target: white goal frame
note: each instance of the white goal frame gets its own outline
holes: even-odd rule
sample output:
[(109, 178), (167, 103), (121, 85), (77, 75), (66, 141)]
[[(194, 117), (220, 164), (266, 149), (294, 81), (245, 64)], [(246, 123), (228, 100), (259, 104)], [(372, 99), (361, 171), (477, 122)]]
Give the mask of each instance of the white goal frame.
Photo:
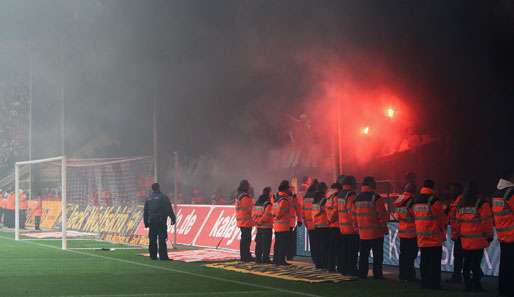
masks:
[(65, 250), (67, 249), (67, 238), (66, 234), (67, 228), (67, 185), (66, 156), (58, 156), (58, 157), (18, 162), (15, 163), (15, 240), (20, 240), (20, 201), (19, 194), (20, 196), (19, 181), (20, 166), (37, 164), (49, 162), (61, 161), (61, 220), (62, 242), (62, 249)]

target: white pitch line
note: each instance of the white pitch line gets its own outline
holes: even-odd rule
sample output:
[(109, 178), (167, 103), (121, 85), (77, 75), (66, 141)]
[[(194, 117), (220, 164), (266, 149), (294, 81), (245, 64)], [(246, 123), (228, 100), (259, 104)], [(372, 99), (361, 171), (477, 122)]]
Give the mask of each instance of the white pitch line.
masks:
[[(104, 247), (106, 248), (105, 249), (122, 250), (145, 250), (144, 248), (138, 247)], [(99, 247), (84, 247), (80, 248), (69, 248), (67, 249), (76, 250), (100, 250), (104, 249), (105, 248)]]
[[(260, 285), (242, 281), (232, 280), (224, 278), (190, 272), (167, 267), (153, 265), (127, 260), (118, 258), (110, 257), (73, 250), (64, 250), (67, 252), (87, 256), (99, 258), (129, 264), (165, 271), (178, 273), (217, 281), (222, 282), (231, 283), (240, 285), (252, 287), (264, 290), (271, 290), (279, 292), (301, 296), (312, 297), (324, 297), (321, 295), (307, 293), (269, 286), (264, 285)], [(54, 249), (62, 250), (61, 248), (53, 246), (43, 244), (31, 241), (19, 241), (27, 243)], [(0, 236), (2, 238), (14, 241), (14, 239), (9, 238)]]
[(93, 294), (89, 295), (57, 295), (51, 297), (165, 297), (196, 296), (221, 295), (235, 295), (256, 293), (263, 292), (271, 292), (268, 290), (254, 290), (252, 291), (233, 291), (211, 292), (202, 292), (180, 293), (152, 293), (130, 294), (101, 294), (97, 295)]

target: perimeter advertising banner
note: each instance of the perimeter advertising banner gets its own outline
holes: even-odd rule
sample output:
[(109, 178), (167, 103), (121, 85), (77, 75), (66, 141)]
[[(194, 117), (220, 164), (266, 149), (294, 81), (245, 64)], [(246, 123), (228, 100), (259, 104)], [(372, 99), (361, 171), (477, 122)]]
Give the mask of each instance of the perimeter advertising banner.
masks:
[[(203, 247), (209, 247), (239, 250), (240, 231), (237, 227), (234, 206), (193, 205), (178, 204), (175, 208), (177, 220), (176, 226), (177, 230), (177, 243), (187, 245)], [(141, 221), (135, 234), (137, 236), (147, 236), (148, 230)], [(170, 225), (168, 220), (168, 240), (171, 244), (174, 240), (174, 226)], [(252, 230), (252, 251), (254, 248), (254, 242), (256, 230)]]
[[(61, 202), (52, 200), (43, 200), (42, 203), (41, 222), (40, 227), (46, 229), (50, 229), (55, 228), (56, 224), (60, 222), (61, 208)], [(34, 221), (35, 217), (33, 215), (33, 210), (37, 207), (38, 202), (33, 200), (28, 200), (28, 208), (26, 221), (25, 225), (30, 227), (34, 227)]]

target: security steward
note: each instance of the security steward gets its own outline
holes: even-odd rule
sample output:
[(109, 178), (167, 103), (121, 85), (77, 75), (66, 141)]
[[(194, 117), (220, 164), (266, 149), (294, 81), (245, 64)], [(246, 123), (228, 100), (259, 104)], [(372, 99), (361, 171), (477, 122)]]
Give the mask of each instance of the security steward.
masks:
[(317, 259), (312, 259), (317, 269), (328, 269), (329, 244), (329, 236), (328, 221), (326, 213), (326, 207), (328, 186), (323, 181), (319, 185), (318, 191), (315, 195), (312, 206), (313, 210), (312, 211), (314, 225), (316, 229), (317, 236), (315, 244), (317, 251)]
[(354, 227), (358, 229), (360, 241), (359, 276), (362, 279), (367, 278), (369, 267), (368, 260), (371, 249), (373, 253), (373, 277), (376, 279), (383, 279), (383, 249), (384, 235), (387, 231), (387, 225), (388, 217), (384, 200), (379, 194), (375, 192), (376, 188), (376, 183), (373, 177), (368, 176), (363, 179), (361, 189), (361, 193), (356, 197), (352, 211)]
[(414, 216), (416, 229), (417, 241), (418, 246), (421, 252), (421, 260), (420, 264), (421, 272), (421, 283), (422, 288), (433, 289), (441, 289), (441, 269), (442, 245), (446, 237), (447, 217), (444, 212), (442, 204), (435, 195), (434, 190), (435, 184), (433, 180), (425, 180), (419, 193), (416, 197), (410, 213)]
[(249, 262), (253, 260), (250, 250), (251, 240), (251, 235), (253, 224), (252, 215), (253, 199), (250, 194), (250, 183), (246, 180), (242, 180), (237, 190), (237, 195), (235, 201), (235, 206), (237, 226), (241, 230), (240, 251), (240, 260), (243, 262)]
[(499, 295), (502, 296), (514, 297), (514, 210), (514, 171), (509, 171), (499, 181), (497, 185), (497, 191), (493, 199), (493, 209), (492, 207), (497, 236), (500, 243), (500, 260), (499, 275), (498, 279), (499, 283)]
[(296, 190), (292, 185), (290, 187), (292, 194), (291, 198), (290, 217), (290, 231), (288, 239), (288, 246), (286, 256), (287, 260), (293, 260), (296, 255), (297, 235), (297, 228), (302, 226), (301, 208), (301, 204)]
[(270, 187), (266, 187), (261, 195), (256, 202), (252, 210), (252, 218), (257, 229), (255, 252), (256, 263), (260, 263), (271, 264), (270, 257), (270, 251), (272, 239), (272, 230), (273, 222), (271, 198), (272, 195)]
[(318, 259), (318, 248), (317, 244), (318, 242), (316, 230), (313, 219), (312, 211), (313, 203), (314, 198), (318, 190), (318, 186), (319, 184), (317, 180), (314, 180), (310, 186), (308, 187), (306, 192), (301, 199), (301, 204), (302, 218), (308, 233), (309, 242), (311, 257), (314, 261)]
[(339, 272), (345, 275), (358, 276), (357, 263), (359, 248), (359, 236), (357, 231), (354, 227), (351, 211), (356, 197), (355, 187), (356, 183), (355, 176), (347, 175), (342, 180), (342, 189), (338, 195), (338, 212), (339, 230), (341, 234), (341, 243), (340, 254), (338, 259), (339, 263), (338, 266)]
[(493, 238), (493, 231), (492, 214), (490, 205), (486, 200), (479, 196), (476, 183), (470, 182), (467, 186), (457, 210), (456, 219), (457, 232), (461, 240), (463, 252), (463, 274), (466, 291), (480, 292), (484, 291), (480, 282), (482, 273), (480, 265), (483, 257), (484, 249), (488, 247)]
[(278, 266), (289, 265), (286, 261), (287, 250), (288, 246), (288, 239), (290, 231), (290, 214), (291, 200), (292, 194), (291, 196), (289, 181), (283, 179), (278, 188), (278, 192), (275, 196), (272, 209), (273, 219), (273, 228), (275, 235), (274, 251), (273, 264)]
[(151, 185), (152, 191), (151, 195), (145, 203), (144, 208), (144, 222), (145, 228), (149, 228), (149, 248), (150, 258), (153, 260), (157, 260), (157, 250), (159, 253), (159, 260), (169, 260), (168, 255), (166, 242), (167, 238), (167, 218), (169, 217), (171, 221), (171, 225), (175, 225), (176, 218), (169, 200), (167, 196), (161, 193), (159, 183), (155, 183)]
[(327, 268), (329, 272), (336, 272), (337, 267), (337, 271), (341, 272), (343, 268), (336, 265), (341, 262), (338, 260), (340, 247), (341, 235), (339, 230), (338, 207), (338, 195), (342, 188), (341, 184), (337, 183), (331, 184), (332, 193), (328, 196), (327, 201), (325, 205), (328, 227), (328, 251)]
[(399, 271), (399, 279), (403, 281), (416, 281), (416, 272), (414, 264), (418, 254), (418, 249), (416, 235), (416, 228), (414, 218), (410, 209), (412, 206), (416, 192), (416, 188), (415, 184), (411, 183), (406, 185), (402, 194), (394, 201), (395, 210), (394, 214), (399, 223), (398, 229), (398, 233), (400, 240)]
[(451, 227), (451, 238), (454, 244), (453, 249), (453, 270), (452, 277), (446, 282), (451, 283), (462, 283), (462, 273), (463, 263), (462, 246), (460, 237), (457, 231), (457, 210), (458, 206), (461, 202), (462, 194), (462, 187), (460, 183), (453, 183), (449, 185), (448, 193), (448, 197), (451, 202), (449, 209), (449, 223)]

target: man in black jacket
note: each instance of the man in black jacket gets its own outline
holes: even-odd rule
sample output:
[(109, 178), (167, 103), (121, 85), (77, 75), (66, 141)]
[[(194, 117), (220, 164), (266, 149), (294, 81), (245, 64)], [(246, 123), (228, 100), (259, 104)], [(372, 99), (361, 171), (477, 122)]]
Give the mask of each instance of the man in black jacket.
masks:
[[(152, 193), (144, 205), (144, 224), (146, 228), (149, 228), (149, 251), (151, 259), (157, 260), (157, 249), (159, 252), (159, 260), (169, 260), (167, 250), (166, 239), (167, 241), (167, 218), (170, 217), (171, 221), (171, 225), (174, 225), (176, 220), (171, 204), (167, 196), (161, 193), (159, 184), (155, 182), (152, 186)], [(157, 238), (158, 240), (158, 247), (157, 244)]]

